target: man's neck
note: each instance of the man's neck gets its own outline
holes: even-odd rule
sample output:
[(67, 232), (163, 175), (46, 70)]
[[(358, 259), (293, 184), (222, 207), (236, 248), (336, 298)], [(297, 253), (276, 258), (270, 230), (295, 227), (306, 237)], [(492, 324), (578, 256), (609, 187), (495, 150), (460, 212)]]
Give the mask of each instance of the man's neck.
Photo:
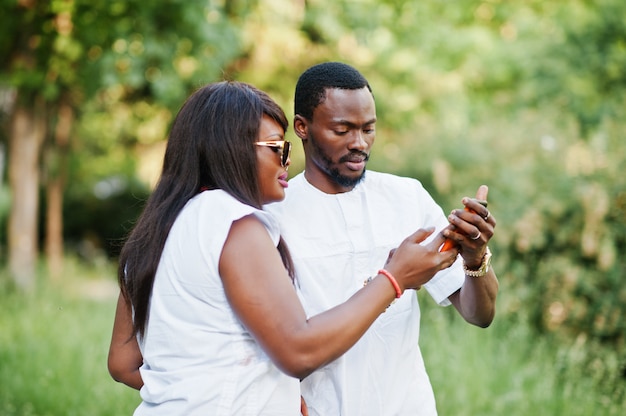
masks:
[(329, 194), (337, 194), (349, 192), (354, 189), (355, 185), (348, 187), (343, 186), (334, 181), (331, 177), (320, 172), (314, 172), (314, 173), (310, 170), (305, 169), (304, 176), (308, 183), (322, 192)]

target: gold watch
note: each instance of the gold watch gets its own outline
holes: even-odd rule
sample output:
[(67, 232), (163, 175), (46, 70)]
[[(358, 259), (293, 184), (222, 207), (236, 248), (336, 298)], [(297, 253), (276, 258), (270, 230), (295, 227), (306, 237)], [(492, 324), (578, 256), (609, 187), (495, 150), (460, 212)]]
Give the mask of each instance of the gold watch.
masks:
[(489, 270), (491, 262), (492, 255), (488, 247), (487, 247), (483, 258), (480, 267), (476, 270), (469, 270), (463, 261), (463, 269), (466, 276), (472, 277), (476, 278), (485, 276)]

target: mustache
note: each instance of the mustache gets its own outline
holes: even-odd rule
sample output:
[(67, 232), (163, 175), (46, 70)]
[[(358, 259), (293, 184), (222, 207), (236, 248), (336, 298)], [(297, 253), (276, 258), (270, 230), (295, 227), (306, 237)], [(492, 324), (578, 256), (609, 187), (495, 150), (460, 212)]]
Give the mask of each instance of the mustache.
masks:
[(363, 160), (367, 162), (369, 159), (369, 154), (365, 152), (356, 150), (355, 150), (353, 151), (352, 151), (348, 154), (343, 156), (339, 159), (339, 163), (341, 163), (353, 161), (359, 161)]

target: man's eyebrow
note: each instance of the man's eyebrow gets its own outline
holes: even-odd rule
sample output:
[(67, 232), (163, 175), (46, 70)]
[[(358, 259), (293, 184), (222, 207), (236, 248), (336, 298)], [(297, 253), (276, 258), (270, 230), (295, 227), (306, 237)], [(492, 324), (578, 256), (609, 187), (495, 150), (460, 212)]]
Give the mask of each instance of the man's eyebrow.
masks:
[(373, 119), (366, 121), (365, 123), (359, 124), (354, 123), (348, 120), (342, 119), (333, 120), (332, 122), (333, 124), (349, 126), (350, 127), (360, 127), (370, 125), (376, 123), (377, 119), (373, 117)]

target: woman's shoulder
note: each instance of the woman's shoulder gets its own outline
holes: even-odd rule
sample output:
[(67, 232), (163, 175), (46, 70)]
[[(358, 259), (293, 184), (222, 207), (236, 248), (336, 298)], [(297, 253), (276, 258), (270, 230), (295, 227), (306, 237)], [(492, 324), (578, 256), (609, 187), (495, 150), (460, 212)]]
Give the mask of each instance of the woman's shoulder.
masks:
[(204, 214), (209, 213), (240, 217), (258, 211), (255, 207), (244, 203), (225, 191), (219, 189), (214, 190), (208, 190), (201, 192), (190, 200), (188, 204), (190, 209), (204, 213)]
[(244, 217), (252, 215), (262, 223), (274, 239), (278, 242), (279, 230), (279, 226), (275, 216), (271, 213), (244, 203), (240, 201), (228, 193), (222, 190), (209, 190), (201, 193), (192, 199), (190, 202), (192, 210), (196, 211), (198, 216), (204, 216), (209, 215), (217, 221), (229, 224)]

